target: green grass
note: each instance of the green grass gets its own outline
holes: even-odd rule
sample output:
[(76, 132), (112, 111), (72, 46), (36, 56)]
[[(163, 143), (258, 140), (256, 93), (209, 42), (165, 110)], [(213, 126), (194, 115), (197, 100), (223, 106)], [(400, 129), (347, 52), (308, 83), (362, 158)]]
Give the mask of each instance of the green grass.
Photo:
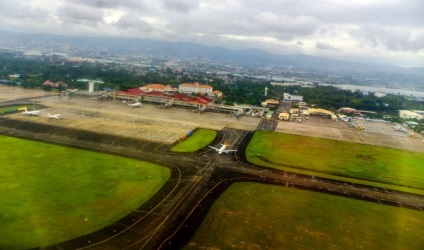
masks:
[[(0, 113), (15, 112), (23, 112), (21, 111), (16, 111), (17, 108), (22, 108), (27, 107), (28, 110), (33, 110), (33, 105), (31, 104), (32, 105), (27, 104), (29, 105), (18, 105), (10, 106), (0, 107)], [(38, 105), (35, 105), (34, 108), (37, 109), (39, 108)]]
[(165, 182), (169, 179), (170, 173), (169, 169), (149, 163), (111, 155), (26, 140), (10, 137), (0, 136), (0, 226), (0, 249), (19, 249), (30, 248), (48, 245), (74, 238), (97, 230), (109, 225), (122, 218), (137, 208), (155, 194)]
[(188, 153), (195, 152), (211, 143), (215, 138), (217, 133), (216, 131), (205, 129), (199, 129), (191, 136), (185, 140), (179, 143), (170, 150), (173, 152), (179, 152)]
[(197, 232), (185, 249), (356, 249), (423, 249), (424, 243), (424, 212), (390, 206), (325, 194), (285, 187), (252, 183), (236, 183), (231, 186), (214, 204)]
[[(256, 132), (247, 148), (246, 156), (248, 161), (259, 165), (282, 169), (336, 179), (340, 179), (368, 184), (367, 182), (377, 182), (386, 187), (395, 188), (410, 191), (422, 193), (424, 188), (424, 153), (408, 151), (382, 147), (325, 139), (277, 133), (271, 132), (260, 131)], [(361, 179), (362, 181), (353, 179)], [(352, 178), (347, 179), (342, 177)]]

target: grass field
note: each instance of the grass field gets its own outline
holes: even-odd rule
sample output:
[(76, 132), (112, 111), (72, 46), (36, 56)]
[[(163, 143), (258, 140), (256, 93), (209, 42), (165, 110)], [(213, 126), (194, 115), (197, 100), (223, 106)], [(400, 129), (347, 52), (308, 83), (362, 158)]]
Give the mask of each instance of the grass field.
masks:
[(169, 169), (149, 163), (121, 157), (26, 140), (10, 137), (0, 136), (0, 163), (0, 249), (23, 249), (49, 245), (77, 237), (100, 229), (122, 218), (148, 200), (169, 179), (170, 173)]
[(195, 152), (200, 149), (208, 145), (215, 139), (217, 132), (212, 130), (204, 129), (198, 129), (193, 135), (189, 137), (185, 140), (179, 143), (171, 149), (172, 152), (176, 152), (187, 153)]
[[(0, 107), (0, 113), (17, 112), (21, 112), (23, 111), (19, 109), (21, 109), (25, 107), (27, 107), (28, 110), (38, 109), (39, 108), (38, 105), (34, 105), (34, 108), (33, 105), (15, 105), (13, 106)], [(18, 108), (19, 110), (17, 110)]]
[(356, 249), (423, 249), (424, 243), (424, 213), (418, 211), (384, 205), (320, 193), (277, 186), (253, 183), (236, 183), (231, 186), (214, 204), (197, 232), (185, 249)]
[(260, 165), (317, 175), (322, 174), (332, 174), (330, 178), (345, 177), (354, 178), (391, 185), (410, 188), (406, 191), (414, 191), (423, 192), (424, 188), (424, 153), (408, 151), (382, 147), (325, 139), (293, 135), (261, 131), (256, 132), (247, 148), (246, 157), (251, 162)]

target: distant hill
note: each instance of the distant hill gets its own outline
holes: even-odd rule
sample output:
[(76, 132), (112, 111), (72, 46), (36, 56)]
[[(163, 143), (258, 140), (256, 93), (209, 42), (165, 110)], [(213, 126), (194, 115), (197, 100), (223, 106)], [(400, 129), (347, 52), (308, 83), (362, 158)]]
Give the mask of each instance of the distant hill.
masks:
[(236, 50), (191, 43), (157, 41), (146, 39), (110, 37), (63, 36), (47, 34), (33, 34), (4, 31), (0, 31), (0, 43), (38, 44), (51, 45), (61, 44), (79, 48), (90, 48), (103, 49), (109, 54), (141, 54), (164, 58), (174, 57), (179, 58), (191, 58), (206, 59), (219, 62), (237, 64), (247, 66), (269, 66), (269, 65), (320, 72), (349, 76), (353, 76), (374, 77), (387, 80), (389, 82), (401, 82), (404, 88), (406, 83), (409, 88), (420, 89), (424, 89), (424, 68), (406, 68), (389, 65), (384, 65), (367, 62), (344, 61), (327, 58), (302, 55), (287, 55), (275, 54), (255, 49)]

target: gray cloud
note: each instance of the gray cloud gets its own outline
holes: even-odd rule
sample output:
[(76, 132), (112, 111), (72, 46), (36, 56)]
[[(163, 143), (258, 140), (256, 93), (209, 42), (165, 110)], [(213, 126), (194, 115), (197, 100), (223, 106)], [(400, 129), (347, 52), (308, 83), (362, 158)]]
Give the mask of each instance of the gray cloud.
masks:
[[(30, 20), (43, 22), (48, 20), (49, 14), (47, 11), (40, 8), (34, 8), (29, 6), (25, 6), (22, 2), (18, 1), (10, 0), (2, 0), (0, 3), (0, 17), (7, 18), (17, 19), (22, 20)], [(1, 22), (5, 22), (4, 18)]]
[(66, 24), (73, 25), (78, 24), (82, 24), (92, 26), (96, 26), (100, 23), (103, 22), (104, 14), (103, 10), (98, 8), (85, 6), (81, 5), (67, 3), (59, 8), (57, 12), (58, 17)]
[(302, 0), (269, 0), (265, 1), (249, 0), (91, 0), (28, 0), (24, 1), (8, 0), (0, 0), (1, 29), (5, 29), (30, 32), (49, 32), (62, 34), (137, 37), (175, 41), (191, 41), (203, 44), (242, 48), (257, 48), (275, 52), (287, 53), (293, 51), (297, 53), (335, 55), (373, 56), (373, 58), (403, 58), (403, 61), (424, 61), (424, 0), (399, 0), (385, 1), (381, 0), (355, 1), (322, 0), (318, 1)]
[(172, 11), (176, 11), (182, 13), (187, 13), (191, 11), (199, 8), (199, 0), (160, 0), (165, 9), (171, 10)]
[(337, 51), (338, 49), (334, 46), (328, 43), (324, 42), (317, 42), (315, 46), (318, 49), (322, 50), (326, 50)]
[(415, 34), (408, 30), (403, 28), (399, 28), (393, 27), (392, 28), (375, 26), (368, 27), (364, 27), (359, 31), (352, 35), (357, 36), (361, 41), (374, 47), (383, 46), (389, 50), (400, 51), (418, 51), (424, 48), (424, 32), (417, 33)]
[(78, 5), (82, 5), (99, 8), (104, 9), (115, 9), (120, 7), (129, 8), (144, 8), (143, 1), (135, 0), (64, 0), (67, 2), (66, 3)]
[(284, 16), (280, 16), (274, 13), (268, 12), (262, 12), (255, 17), (250, 19), (240, 20), (236, 20), (233, 24), (236, 32), (240, 32), (240, 34), (251, 34), (275, 36), (279, 39), (287, 40), (291, 40), (297, 36), (303, 36), (307, 35), (312, 34), (318, 29), (318, 21), (314, 18), (306, 16), (300, 16), (292, 18)]
[(153, 28), (150, 24), (145, 21), (144, 21), (137, 16), (133, 15), (126, 15), (122, 17), (118, 20), (119, 21), (113, 23), (114, 26), (120, 29), (124, 29), (125, 30), (129, 29), (133, 29), (145, 32), (149, 32), (153, 30)]

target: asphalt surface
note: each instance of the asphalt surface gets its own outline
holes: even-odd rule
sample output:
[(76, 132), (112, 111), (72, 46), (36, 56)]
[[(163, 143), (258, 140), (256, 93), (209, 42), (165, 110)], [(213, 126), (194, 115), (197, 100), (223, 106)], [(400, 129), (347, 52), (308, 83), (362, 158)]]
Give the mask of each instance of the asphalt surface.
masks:
[(41, 249), (179, 249), (187, 243), (200, 225), (211, 205), (228, 186), (235, 182), (244, 181), (265, 183), (304, 189), (379, 203), (424, 211), (424, 196), (344, 182), (264, 168), (247, 163), (244, 155), (245, 149), (254, 132), (226, 128), (218, 132), (218, 136), (212, 144), (216, 146), (225, 141), (233, 148), (239, 149), (237, 153), (220, 155), (210, 148), (205, 148), (196, 153), (190, 154), (180, 154), (170, 153), (169, 148), (173, 145), (168, 145), (81, 130), (65, 128), (53, 125), (33, 123), (29, 120), (25, 121), (8, 119), (7, 115), (0, 117), (0, 133), (2, 134), (108, 153), (115, 154), (156, 163), (173, 169), (171, 177), (159, 192), (145, 204), (124, 218), (110, 226), (96, 232), (68, 241)]

